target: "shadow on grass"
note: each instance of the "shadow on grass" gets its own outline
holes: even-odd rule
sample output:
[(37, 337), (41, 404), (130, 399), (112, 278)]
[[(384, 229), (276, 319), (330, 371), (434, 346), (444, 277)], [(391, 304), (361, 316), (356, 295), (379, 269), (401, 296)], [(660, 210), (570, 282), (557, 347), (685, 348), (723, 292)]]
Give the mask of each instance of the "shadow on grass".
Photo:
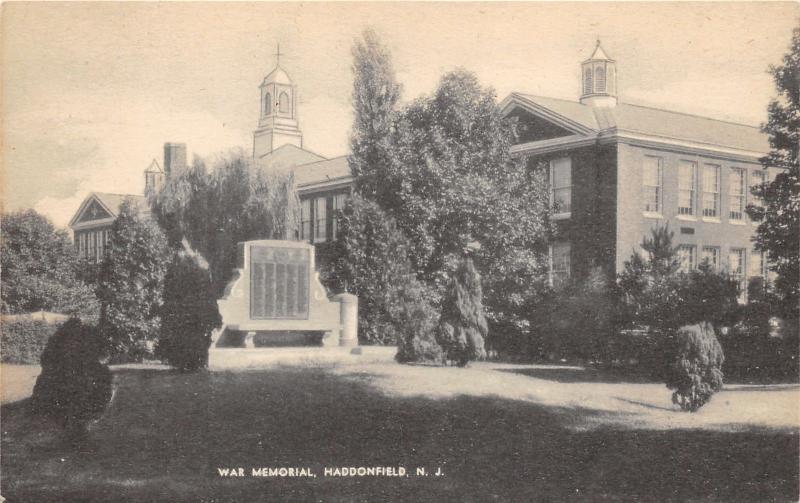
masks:
[[(102, 420), (90, 431), (95, 451), (83, 453), (45, 448), (38, 425), (32, 424), (22, 403), (3, 408), (2, 493), (11, 501), (310, 501), (394, 500), (421, 501), (653, 500), (790, 501), (798, 494), (798, 447), (796, 434), (740, 432), (732, 433), (688, 430), (650, 431), (622, 431), (609, 429), (575, 432), (566, 426), (571, 417), (589, 420), (597, 413), (583, 408), (565, 410), (495, 397), (458, 396), (446, 399), (388, 397), (369, 385), (368, 380), (357, 381), (315, 369), (183, 374), (172, 372), (124, 369), (116, 372), (117, 396)], [(318, 478), (220, 478), (219, 467), (243, 467), (249, 475), (251, 467), (310, 467)], [(409, 478), (323, 477), (324, 467), (403, 466), (411, 473)], [(415, 476), (416, 466), (444, 472), (444, 476)]]
[(650, 383), (657, 382), (652, 379), (641, 375), (633, 375), (621, 371), (617, 371), (610, 369), (599, 369), (591, 367), (554, 367), (552, 368), (542, 367), (536, 368), (524, 368), (498, 369), (498, 371), (519, 374), (535, 378), (565, 383)]

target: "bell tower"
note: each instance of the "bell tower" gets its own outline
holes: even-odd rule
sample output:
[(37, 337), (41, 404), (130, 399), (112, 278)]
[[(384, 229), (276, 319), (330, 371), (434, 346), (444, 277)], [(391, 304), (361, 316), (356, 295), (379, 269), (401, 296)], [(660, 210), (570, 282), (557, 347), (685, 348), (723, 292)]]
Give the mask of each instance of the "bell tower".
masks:
[(593, 107), (615, 107), (617, 102), (616, 62), (605, 53), (598, 38), (595, 49), (590, 58), (582, 62), (582, 91), (580, 102)]
[(256, 160), (284, 145), (289, 144), (302, 148), (302, 133), (299, 128), (297, 113), (297, 106), (296, 87), (288, 75), (280, 66), (280, 58), (281, 54), (279, 44), (276, 54), (276, 66), (265, 78), (259, 87), (261, 96), (258, 128), (254, 131), (253, 150), (253, 156)]

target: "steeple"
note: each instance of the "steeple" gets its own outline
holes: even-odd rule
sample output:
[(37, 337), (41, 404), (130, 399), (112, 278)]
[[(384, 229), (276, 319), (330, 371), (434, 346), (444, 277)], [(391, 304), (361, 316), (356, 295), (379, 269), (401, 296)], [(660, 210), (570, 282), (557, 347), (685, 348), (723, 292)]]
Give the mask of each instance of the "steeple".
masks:
[(296, 86), (286, 72), (280, 65), (280, 45), (274, 55), (276, 63), (274, 68), (264, 79), (260, 86), (261, 101), (258, 127), (254, 132), (254, 158), (258, 159), (278, 148), (286, 144), (302, 147), (302, 134), (299, 128), (296, 106)]
[(607, 55), (598, 39), (592, 55), (582, 63), (582, 86), (581, 103), (596, 107), (614, 107), (617, 103), (616, 68), (616, 62)]

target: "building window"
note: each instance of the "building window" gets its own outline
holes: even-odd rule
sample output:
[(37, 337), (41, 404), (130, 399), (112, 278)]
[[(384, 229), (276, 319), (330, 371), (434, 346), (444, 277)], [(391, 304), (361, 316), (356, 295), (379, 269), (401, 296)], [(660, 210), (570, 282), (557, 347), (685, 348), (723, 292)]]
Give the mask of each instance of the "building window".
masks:
[[(757, 169), (751, 172), (751, 192), (753, 188), (760, 187), (766, 182), (766, 171), (762, 169)], [(751, 203), (756, 206), (763, 207), (763, 198), (754, 195), (751, 199)]]
[(564, 285), (569, 279), (571, 272), (571, 247), (569, 243), (556, 243), (551, 246), (551, 282), (552, 286), (557, 287)]
[(729, 183), (729, 216), (730, 220), (742, 221), (744, 217), (745, 201), (746, 173), (743, 168), (731, 168)]
[(719, 263), (720, 251), (718, 247), (709, 247), (707, 246), (702, 248), (702, 257), (701, 255), (702, 262), (710, 266), (712, 270), (719, 270)]
[(327, 238), (327, 197), (317, 197), (314, 201), (314, 242), (324, 242)]
[(266, 93), (265, 95), (264, 102), (264, 115), (270, 115), (272, 111), (272, 98), (270, 93)]
[(720, 176), (720, 167), (717, 165), (706, 164), (703, 168), (703, 217), (718, 218), (719, 214)]
[(740, 290), (740, 300), (744, 301), (746, 297), (745, 271), (746, 264), (745, 249), (735, 248), (731, 248), (729, 254), (729, 272), (731, 276), (738, 283)]
[(751, 251), (750, 260), (750, 270), (749, 277), (759, 277), (766, 280), (768, 276), (769, 270), (767, 256), (764, 251), (754, 249)]
[(694, 207), (696, 184), (696, 175), (697, 167), (696, 163), (689, 161), (681, 161), (679, 167), (679, 174), (678, 213), (681, 215), (695, 215)]
[(286, 92), (281, 92), (280, 96), (279, 97), (279, 111), (282, 113), (289, 113), (290, 109), (289, 102), (289, 98)]
[(687, 273), (695, 268), (695, 246), (691, 245), (680, 245), (677, 251), (681, 266), (680, 267), (680, 271)]
[(338, 236), (339, 226), (339, 211), (342, 211), (345, 207), (348, 196), (349, 194), (343, 193), (333, 195), (333, 204), (332, 227), (332, 239), (336, 240)]
[(661, 195), (662, 173), (663, 160), (658, 157), (645, 156), (643, 167), (643, 186), (644, 212), (660, 213), (662, 197)]
[(312, 215), (311, 209), (312, 203), (312, 199), (303, 199), (301, 202), (301, 219), (300, 238), (303, 240), (311, 240), (312, 234), (311, 235), (312, 221), (311, 222)]
[(606, 77), (605, 70), (602, 66), (598, 66), (595, 70), (595, 88), (598, 93), (606, 91)]
[(555, 214), (569, 214), (571, 211), (571, 193), (572, 189), (571, 178), (571, 160), (568, 156), (564, 158), (555, 159), (550, 162), (551, 198), (551, 206)]

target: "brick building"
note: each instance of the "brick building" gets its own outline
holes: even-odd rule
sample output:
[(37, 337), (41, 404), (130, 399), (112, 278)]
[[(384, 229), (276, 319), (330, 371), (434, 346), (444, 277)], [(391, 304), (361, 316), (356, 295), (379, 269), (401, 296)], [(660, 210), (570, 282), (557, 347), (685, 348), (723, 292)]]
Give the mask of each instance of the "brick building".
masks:
[(750, 193), (750, 187), (776, 175), (772, 170), (764, 170), (757, 160), (769, 150), (768, 138), (756, 127), (620, 102), (617, 95), (616, 62), (607, 56), (599, 42), (592, 56), (582, 63), (581, 96), (579, 102), (513, 93), (500, 104), (505, 115), (519, 120), (520, 140), (512, 149), (515, 155), (525, 158), (533, 169), (549, 169), (557, 238), (551, 245), (551, 278), (556, 285), (569, 277), (584, 277), (594, 264), (616, 275), (652, 227), (667, 225), (673, 232), (686, 268), (695, 268), (703, 259), (734, 274), (744, 285), (749, 276), (765, 276), (766, 264), (762, 253), (754, 249), (751, 239), (757, 224), (749, 220), (744, 210), (748, 203), (759, 204)]

